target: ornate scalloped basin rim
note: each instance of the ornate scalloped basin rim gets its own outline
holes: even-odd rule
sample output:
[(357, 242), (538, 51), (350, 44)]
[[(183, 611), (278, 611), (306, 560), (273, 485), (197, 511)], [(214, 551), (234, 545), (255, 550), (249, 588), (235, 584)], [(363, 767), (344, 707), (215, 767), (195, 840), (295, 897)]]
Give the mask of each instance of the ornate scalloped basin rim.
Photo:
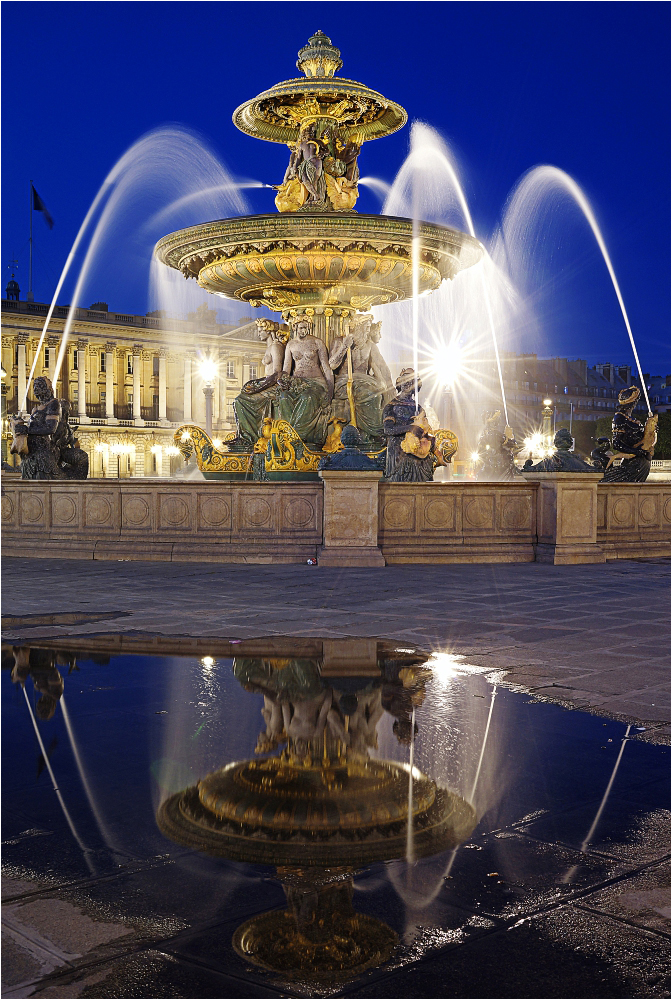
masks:
[[(333, 249), (342, 253), (368, 249), (381, 253), (388, 249), (396, 254), (410, 256), (413, 236), (413, 220), (401, 217), (350, 213), (278, 213), (216, 220), (183, 229), (167, 235), (157, 242), (154, 253), (164, 264), (183, 271), (185, 259), (207, 252), (225, 258), (253, 252), (263, 256), (287, 250)], [(449, 257), (458, 270), (471, 266), (481, 259), (484, 249), (478, 240), (455, 229), (423, 221), (417, 224), (417, 234), (422, 243), (422, 253)], [(200, 266), (188, 270), (195, 278), (206, 261), (202, 260)]]

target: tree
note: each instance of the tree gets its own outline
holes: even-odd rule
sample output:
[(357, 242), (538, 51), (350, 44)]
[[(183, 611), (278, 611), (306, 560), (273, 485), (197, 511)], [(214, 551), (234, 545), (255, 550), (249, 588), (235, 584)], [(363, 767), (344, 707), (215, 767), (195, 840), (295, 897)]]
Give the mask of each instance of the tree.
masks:
[(670, 411), (658, 414), (658, 438), (654, 453), (654, 459), (659, 460), (670, 460), (671, 455), (670, 434)]

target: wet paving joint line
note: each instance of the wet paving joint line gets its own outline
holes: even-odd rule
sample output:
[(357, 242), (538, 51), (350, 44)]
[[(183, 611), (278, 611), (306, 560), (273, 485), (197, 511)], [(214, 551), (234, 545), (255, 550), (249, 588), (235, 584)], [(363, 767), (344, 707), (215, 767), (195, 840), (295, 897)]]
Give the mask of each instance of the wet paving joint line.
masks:
[(595, 916), (606, 917), (618, 921), (639, 931), (643, 930), (656, 935), (666, 940), (670, 939), (670, 932), (663, 931), (656, 928), (639, 924), (634, 921), (623, 916), (583, 904), (573, 902), (570, 904), (577, 909)]

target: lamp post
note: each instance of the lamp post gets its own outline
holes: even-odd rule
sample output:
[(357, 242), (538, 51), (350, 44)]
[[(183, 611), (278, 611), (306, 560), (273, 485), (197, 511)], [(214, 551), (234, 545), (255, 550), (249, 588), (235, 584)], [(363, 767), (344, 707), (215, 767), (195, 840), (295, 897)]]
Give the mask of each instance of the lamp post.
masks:
[(542, 421), (542, 433), (545, 445), (550, 448), (552, 442), (552, 424), (553, 412), (552, 405), (553, 401), (547, 398), (543, 400)]
[(205, 421), (206, 425), (205, 429), (208, 436), (212, 435), (214, 385), (213, 385), (217, 370), (217, 366), (212, 359), (206, 358), (201, 363), (199, 369), (203, 382), (203, 390), (205, 398)]

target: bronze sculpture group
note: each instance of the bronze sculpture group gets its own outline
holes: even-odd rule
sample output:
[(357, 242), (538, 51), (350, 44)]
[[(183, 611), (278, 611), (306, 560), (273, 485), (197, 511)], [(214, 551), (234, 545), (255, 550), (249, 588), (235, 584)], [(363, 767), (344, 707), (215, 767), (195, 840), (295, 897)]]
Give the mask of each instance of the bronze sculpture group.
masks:
[(33, 391), (38, 403), (29, 415), (19, 413), (10, 419), (14, 437), (9, 451), (21, 457), (22, 479), (42, 480), (61, 479), (87, 479), (89, 460), (87, 453), (80, 448), (69, 422), (69, 403), (55, 398), (52, 385), (48, 377), (40, 376), (33, 381)]
[(293, 145), (288, 166), (281, 185), (277, 185), (276, 206), (280, 212), (295, 211), (351, 211), (358, 197), (359, 170), (357, 164), (360, 146), (349, 138), (342, 138), (337, 127), (328, 125), (319, 135), (317, 123), (312, 120), (303, 123), (297, 142)]

